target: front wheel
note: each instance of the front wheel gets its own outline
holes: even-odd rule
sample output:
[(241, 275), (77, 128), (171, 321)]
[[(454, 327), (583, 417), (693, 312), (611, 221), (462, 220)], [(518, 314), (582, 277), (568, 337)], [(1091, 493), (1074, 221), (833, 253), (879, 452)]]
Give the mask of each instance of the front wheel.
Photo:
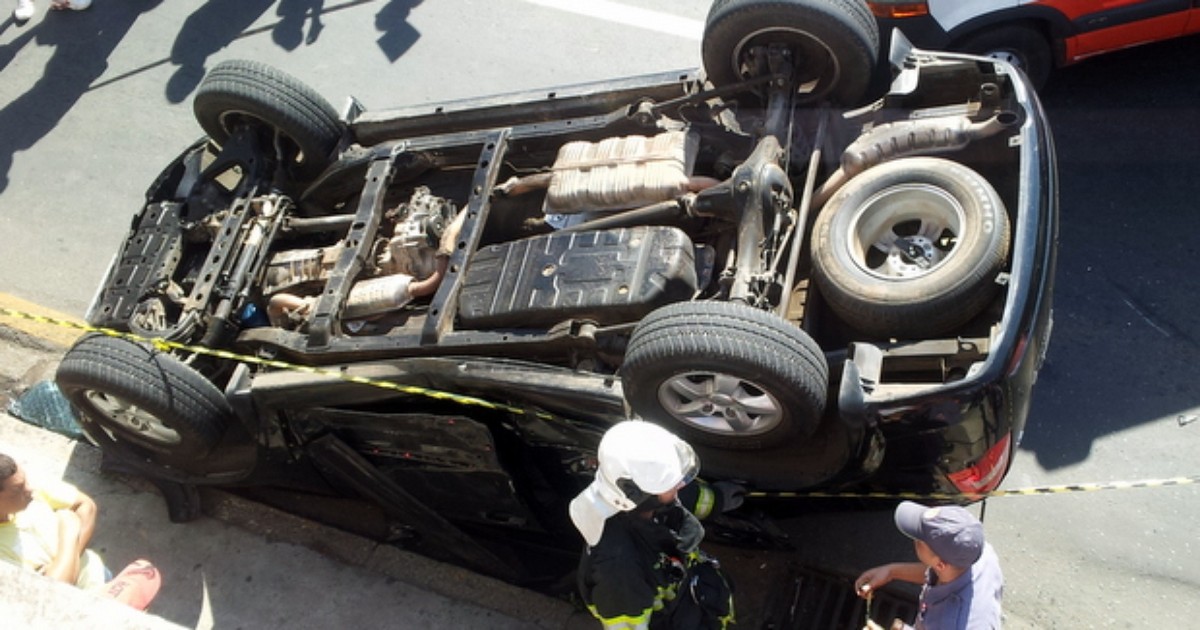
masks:
[(297, 181), (309, 181), (321, 173), (332, 161), (332, 154), (341, 137), (341, 125), (336, 112), (326, 100), (302, 82), (266, 64), (242, 60), (229, 60), (216, 65), (206, 76), (198, 88), (193, 103), (194, 113), (200, 125), (218, 146), (224, 145), (240, 126), (248, 126), (259, 135), (261, 145), (280, 152), (286, 167)]
[(204, 472), (204, 461), (221, 440), (231, 423), (233, 412), (222, 392), (200, 374), (170, 355), (159, 352), (125, 339), (93, 334), (82, 339), (65, 354), (56, 372), (56, 381), (63, 393), (79, 413), (84, 431), (105, 450), (121, 458), (153, 468), (183, 472)]
[(723, 449), (742, 450), (767, 448), (810, 436), (817, 429), (826, 401), (829, 370), (821, 349), (805, 332), (774, 315), (739, 303), (715, 302), (686, 302), (666, 306), (651, 313), (636, 328), (630, 340), (621, 372), (623, 390), (632, 410), (644, 419), (666, 425), (689, 441)]

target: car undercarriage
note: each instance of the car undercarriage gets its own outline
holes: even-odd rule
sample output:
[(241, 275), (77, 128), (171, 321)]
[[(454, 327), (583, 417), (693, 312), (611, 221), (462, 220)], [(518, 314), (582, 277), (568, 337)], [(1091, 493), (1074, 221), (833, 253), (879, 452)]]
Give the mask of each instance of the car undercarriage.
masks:
[(442, 104), (372, 111), (351, 100), (341, 113), (300, 81), (258, 62), (226, 61), (209, 72), (193, 103), (205, 137), (185, 150), (152, 184), (86, 318), (122, 336), (86, 337), (65, 356), (57, 381), (106, 455), (166, 484), (235, 486), (308, 505), (359, 502), (377, 516), (369, 535), (408, 542), (518, 582), (512, 563), (471, 540), (497, 530), (516, 545), (572, 540), (563, 506), (594, 474), (594, 447), (605, 427), (630, 415), (665, 425), (696, 446), (705, 475), (765, 492), (852, 489), (961, 493), (964, 501), (998, 486), (1024, 427), (1029, 394), (1049, 338), (1057, 206), (1053, 146), (1040, 106), (1025, 77), (1002, 61), (915, 50), (896, 37), (890, 88), (872, 92), (878, 35), (866, 6), (798, 0), (777, 5), (746, 0), (714, 5), (705, 31), (703, 72), (685, 71)]

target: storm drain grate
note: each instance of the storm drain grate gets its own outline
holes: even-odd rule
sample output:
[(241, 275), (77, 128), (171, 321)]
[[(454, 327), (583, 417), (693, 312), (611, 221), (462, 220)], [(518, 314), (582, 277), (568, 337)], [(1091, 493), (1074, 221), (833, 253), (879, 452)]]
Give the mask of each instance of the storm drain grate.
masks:
[[(853, 578), (835, 575), (807, 568), (799, 568), (790, 573), (787, 598), (778, 598), (773, 622), (767, 623), (765, 627), (783, 630), (857, 630), (864, 627), (866, 616), (866, 601), (855, 596), (852, 590)], [(872, 601), (872, 619), (884, 627), (888, 627), (893, 619), (899, 618), (911, 623), (917, 612), (917, 595), (906, 596), (888, 588), (877, 593)]]

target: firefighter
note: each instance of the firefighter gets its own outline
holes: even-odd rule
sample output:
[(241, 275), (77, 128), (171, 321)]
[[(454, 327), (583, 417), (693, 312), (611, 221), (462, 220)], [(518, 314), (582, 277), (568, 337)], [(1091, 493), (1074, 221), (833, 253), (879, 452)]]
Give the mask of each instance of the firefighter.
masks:
[[(724, 628), (733, 621), (732, 588), (716, 562), (698, 548), (705, 531), (698, 518), (679, 503), (678, 493), (696, 479), (700, 464), (692, 447), (659, 425), (641, 421), (624, 421), (613, 426), (604, 435), (597, 450), (598, 466), (594, 481), (570, 503), (570, 517), (587, 544), (578, 569), (578, 584), (583, 601), (606, 630), (687, 629)], [(705, 492), (716, 495), (711, 487), (699, 491), (702, 505)]]

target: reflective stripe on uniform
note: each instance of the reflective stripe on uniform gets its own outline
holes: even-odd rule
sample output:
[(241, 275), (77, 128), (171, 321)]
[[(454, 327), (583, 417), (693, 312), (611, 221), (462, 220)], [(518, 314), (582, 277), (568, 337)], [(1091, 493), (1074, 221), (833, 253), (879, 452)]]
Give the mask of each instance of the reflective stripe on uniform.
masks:
[(695, 504), (691, 511), (698, 518), (702, 520), (710, 516), (714, 508), (716, 495), (712, 488), (707, 484), (701, 484), (698, 489), (699, 491)]
[(605, 630), (640, 630), (648, 628), (649, 620), (654, 610), (653, 608), (648, 608), (637, 617), (626, 615), (610, 618), (605, 618), (601, 616), (594, 605), (588, 605), (588, 609), (596, 619), (600, 621)]
[(593, 616), (601, 622), (605, 630), (643, 630), (647, 628), (651, 617), (654, 613), (663, 610), (665, 603), (675, 600), (678, 593), (676, 583), (663, 587), (658, 587), (652, 606), (646, 609), (636, 616), (624, 615), (608, 618), (603, 617), (592, 603), (586, 606)]

